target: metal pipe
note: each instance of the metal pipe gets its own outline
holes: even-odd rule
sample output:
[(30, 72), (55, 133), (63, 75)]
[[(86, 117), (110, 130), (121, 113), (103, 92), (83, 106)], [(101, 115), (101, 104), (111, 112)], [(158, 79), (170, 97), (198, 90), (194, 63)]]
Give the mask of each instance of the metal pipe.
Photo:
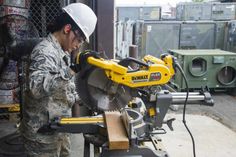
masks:
[[(188, 98), (188, 100), (204, 100), (205, 98), (205, 96), (203, 95), (189, 95)], [(186, 98), (186, 96), (185, 95), (181, 95), (177, 96), (179, 95), (175, 96), (173, 94), (172, 98), (173, 100), (177, 100), (175, 99), (180, 100), (180, 99), (183, 100), (181, 99), (185, 100)]]
[[(187, 104), (197, 104), (209, 106), (213, 106), (214, 105), (214, 101), (210, 98), (209, 98), (204, 94), (191, 92), (188, 97)], [(172, 101), (171, 103), (174, 104), (184, 104), (186, 100), (186, 93), (171, 93)]]
[(137, 52), (138, 48), (137, 45), (130, 45), (129, 48), (129, 57), (131, 57), (137, 59), (138, 57), (138, 50)]
[[(138, 49), (137, 45), (130, 45), (129, 48), (129, 56), (136, 59), (138, 58), (137, 47)], [(135, 63), (131, 63), (131, 65), (130, 65), (133, 69), (137, 69), (137, 64)]]
[[(170, 94), (173, 96), (177, 96), (182, 95), (186, 96), (188, 94), (185, 92), (174, 92)], [(198, 92), (189, 92), (189, 96), (192, 95), (202, 95)]]
[[(203, 101), (188, 101), (187, 104), (190, 105), (190, 104), (195, 105), (203, 105), (208, 104)], [(183, 105), (184, 103), (184, 101), (180, 100), (176, 101), (171, 103), (177, 105), (178, 104), (179, 105)], [(206, 105), (209, 106), (213, 106), (211, 105)]]
[[(172, 93), (168, 91), (164, 91), (154, 95), (156, 94), (151, 95), (153, 94), (150, 95), (149, 100), (150, 102), (154, 102), (159, 103), (163, 101), (164, 100), (171, 100), (170, 103), (173, 104), (185, 104), (186, 100), (187, 93), (185, 92), (172, 92)], [(213, 106), (214, 104), (214, 102), (212, 98), (211, 97), (210, 93), (206, 92), (202, 93), (203, 92), (190, 92), (188, 96), (187, 104), (196, 104), (209, 106)]]

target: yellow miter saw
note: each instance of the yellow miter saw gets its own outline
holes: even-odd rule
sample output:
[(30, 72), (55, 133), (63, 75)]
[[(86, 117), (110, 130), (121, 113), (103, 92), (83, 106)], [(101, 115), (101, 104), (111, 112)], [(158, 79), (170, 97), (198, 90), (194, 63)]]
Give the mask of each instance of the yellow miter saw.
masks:
[[(173, 131), (172, 124), (173, 119), (163, 120), (171, 104), (183, 104), (188, 94), (188, 103), (195, 104), (202, 104), (212, 106), (213, 102), (211, 95), (207, 92), (196, 92), (192, 93), (180, 92), (170, 92), (162, 87), (171, 80), (175, 73), (175, 66), (176, 62), (173, 56), (165, 54), (160, 59), (149, 55), (145, 56), (141, 61), (130, 57), (120, 60), (113, 60), (95, 57), (91, 56), (86, 58), (86, 63), (85, 71), (79, 73), (76, 80), (77, 91), (82, 101), (94, 114), (93, 116), (74, 118), (68, 118), (58, 117), (51, 121), (49, 125), (40, 129), (39, 132), (50, 131), (77, 133), (84, 133), (85, 137), (85, 149), (84, 155), (89, 156), (90, 151), (87, 149), (90, 142), (100, 148), (99, 156), (108, 157), (112, 156), (125, 157), (133, 156), (168, 157), (168, 153), (158, 146), (161, 140), (155, 135), (165, 133), (161, 126), (166, 123)], [(152, 143), (154, 149), (149, 148), (143, 144), (148, 141)], [(78, 59), (76, 63), (81, 64), (81, 60)]]
[[(109, 60), (101, 58), (88, 57), (87, 60), (88, 64), (92, 66), (86, 73), (83, 77), (79, 76), (76, 81), (78, 94), (87, 106), (93, 110), (93, 111), (98, 110), (104, 111), (124, 108), (132, 98), (137, 96), (139, 88), (161, 85), (167, 84), (175, 73), (173, 56), (167, 55), (163, 55), (161, 60), (150, 55), (146, 55), (142, 61), (129, 57), (119, 61), (115, 60)], [(135, 68), (130, 67), (131, 64), (135, 64)], [(76, 61), (79, 63), (79, 60)]]

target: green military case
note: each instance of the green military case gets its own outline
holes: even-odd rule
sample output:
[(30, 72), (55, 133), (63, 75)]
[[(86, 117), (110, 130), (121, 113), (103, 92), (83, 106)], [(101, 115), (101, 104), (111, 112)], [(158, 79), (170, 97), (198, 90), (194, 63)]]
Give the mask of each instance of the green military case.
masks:
[[(232, 89), (236, 87), (236, 53), (234, 53), (217, 49), (197, 49), (193, 50), (169, 50), (169, 53), (175, 56), (183, 69), (187, 78), (190, 89), (200, 89), (203, 87), (207, 87), (211, 89), (218, 90), (227, 90)], [(186, 86), (183, 77), (179, 71), (177, 70), (176, 74), (173, 79), (174, 82), (177, 86), (179, 91), (185, 90)]]

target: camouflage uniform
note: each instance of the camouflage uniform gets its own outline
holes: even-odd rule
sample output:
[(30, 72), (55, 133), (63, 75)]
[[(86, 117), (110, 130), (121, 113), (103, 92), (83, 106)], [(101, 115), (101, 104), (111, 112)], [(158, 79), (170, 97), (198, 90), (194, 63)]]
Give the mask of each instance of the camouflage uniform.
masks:
[(60, 45), (56, 39), (52, 34), (49, 34), (48, 37), (38, 44), (34, 49), (31, 55), (31, 60), (29, 68), (29, 76), (28, 87), (25, 93), (25, 103), (23, 106), (23, 117), (21, 125), (21, 130), (23, 137), (24, 141), (24, 145), (26, 149), (28, 156), (52, 157), (63, 156), (69, 156), (70, 149), (70, 145), (69, 134), (61, 133), (42, 133), (44, 134), (37, 133), (38, 129), (45, 124), (55, 117), (60, 116), (71, 116), (71, 106), (75, 103), (77, 96), (75, 89), (74, 79), (70, 72), (70, 57), (68, 53), (63, 51)]

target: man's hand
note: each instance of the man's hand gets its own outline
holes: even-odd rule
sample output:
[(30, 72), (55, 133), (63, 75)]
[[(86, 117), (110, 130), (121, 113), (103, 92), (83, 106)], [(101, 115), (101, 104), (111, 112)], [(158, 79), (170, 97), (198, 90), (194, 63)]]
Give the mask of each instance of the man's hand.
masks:
[(79, 72), (84, 73), (90, 68), (92, 67), (90, 66), (89, 66), (87, 61), (88, 57), (100, 58), (100, 54), (98, 52), (89, 50), (87, 50), (84, 52), (78, 53), (76, 57), (76, 63), (71, 65), (72, 66), (70, 66), (72, 70), (76, 73)]
[(79, 64), (83, 64), (84, 62), (88, 63), (87, 62), (88, 57), (101, 58), (99, 53), (95, 51), (90, 50), (86, 50), (86, 51), (81, 53), (78, 55), (79, 59)]

